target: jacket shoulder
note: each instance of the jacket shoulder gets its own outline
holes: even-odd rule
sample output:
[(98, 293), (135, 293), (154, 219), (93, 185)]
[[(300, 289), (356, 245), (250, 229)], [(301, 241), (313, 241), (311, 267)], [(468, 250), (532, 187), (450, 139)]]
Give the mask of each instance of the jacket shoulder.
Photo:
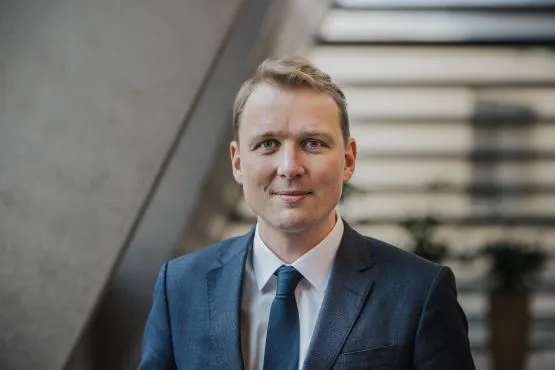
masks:
[(192, 274), (196, 275), (201, 274), (209, 270), (214, 264), (230, 247), (238, 242), (241, 243), (246, 243), (247, 236), (243, 235), (224, 240), (201, 248), (198, 250), (193, 252), (173, 259), (167, 262), (167, 277), (168, 283), (175, 279), (180, 280), (183, 276)]

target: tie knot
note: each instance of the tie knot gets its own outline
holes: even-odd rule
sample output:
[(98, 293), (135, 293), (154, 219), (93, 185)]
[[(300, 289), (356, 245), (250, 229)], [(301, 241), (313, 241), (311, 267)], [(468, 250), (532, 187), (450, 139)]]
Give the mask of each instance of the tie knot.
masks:
[(296, 270), (293, 266), (286, 266), (282, 265), (275, 273), (277, 277), (277, 289), (276, 296), (282, 296), (293, 295), (297, 285), (303, 277), (301, 273)]

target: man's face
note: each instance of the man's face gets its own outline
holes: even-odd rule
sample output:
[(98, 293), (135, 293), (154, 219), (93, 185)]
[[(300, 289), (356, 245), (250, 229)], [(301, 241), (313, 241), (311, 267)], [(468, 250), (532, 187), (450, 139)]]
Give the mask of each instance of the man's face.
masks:
[(333, 225), (335, 218), (335, 208), (340, 198), (343, 184), (351, 178), (355, 168), (356, 142), (350, 137), (345, 145), (341, 129), (339, 109), (331, 97), (323, 93), (307, 88), (281, 88), (266, 84), (260, 84), (254, 90), (244, 106), (238, 135), (240, 143), (232, 142), (230, 148), (234, 176), (237, 182), (242, 185), (246, 201), (256, 214), (262, 226), (285, 232), (302, 232), (328, 224)]

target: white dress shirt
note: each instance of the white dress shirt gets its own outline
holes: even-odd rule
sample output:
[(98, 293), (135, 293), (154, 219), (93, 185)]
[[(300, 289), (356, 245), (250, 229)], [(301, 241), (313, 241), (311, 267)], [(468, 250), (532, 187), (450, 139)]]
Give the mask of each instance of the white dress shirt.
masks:
[[(287, 265), (266, 246), (260, 237), (257, 225), (253, 242), (253, 247), (248, 255), (243, 282), (241, 309), (241, 337), (245, 369), (252, 370), (262, 370), (263, 366), (267, 327), (271, 306), (276, 293), (277, 278), (273, 273), (282, 265)], [(299, 369), (301, 369), (312, 337), (316, 322), (323, 300), (325, 291), (344, 229), (343, 221), (338, 215), (336, 224), (330, 233), (317, 245), (291, 264), (304, 276), (295, 290), (295, 295), (299, 313), (300, 338), (299, 359)]]

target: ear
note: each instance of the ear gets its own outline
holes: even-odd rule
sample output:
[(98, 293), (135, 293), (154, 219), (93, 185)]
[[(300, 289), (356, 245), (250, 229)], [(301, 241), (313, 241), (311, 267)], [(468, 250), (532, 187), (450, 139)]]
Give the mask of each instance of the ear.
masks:
[(232, 141), (230, 144), (230, 154), (232, 167), (233, 175), (237, 183), (242, 185), (243, 181), (241, 169), (241, 163), (239, 151), (239, 143), (236, 141)]
[(347, 139), (345, 150), (345, 162), (343, 174), (343, 182), (346, 183), (350, 180), (353, 175), (355, 170), (357, 151), (357, 145), (355, 140), (352, 136)]

